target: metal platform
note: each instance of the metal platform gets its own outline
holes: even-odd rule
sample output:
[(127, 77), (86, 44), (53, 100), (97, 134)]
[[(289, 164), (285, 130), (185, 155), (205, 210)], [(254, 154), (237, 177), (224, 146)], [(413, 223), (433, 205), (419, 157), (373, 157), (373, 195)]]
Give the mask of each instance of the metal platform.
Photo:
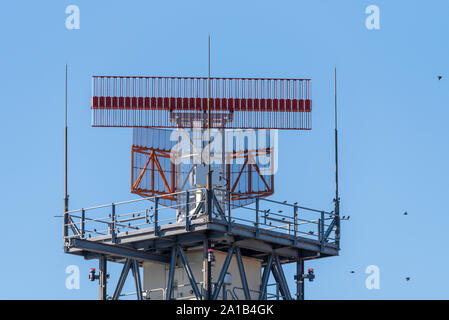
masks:
[[(178, 204), (168, 207), (159, 205), (159, 197), (152, 197), (69, 211), (64, 216), (64, 247), (66, 253), (80, 255), (87, 259), (99, 259), (104, 263), (108, 261), (122, 263), (129, 269), (129, 262), (133, 261), (137, 266), (146, 261), (170, 264), (172, 260), (173, 248), (184, 251), (202, 247), (207, 243), (207, 247), (226, 252), (238, 249), (242, 256), (260, 259), (263, 265), (273, 262), (273, 258), (281, 264), (297, 262), (302, 276), (304, 260), (320, 258), (339, 255), (339, 216), (333, 212), (312, 209), (295, 204), (260, 198), (250, 207), (231, 208), (231, 193), (224, 190), (213, 190), (208, 203), (208, 192), (205, 188), (176, 193)], [(303, 280), (298, 278), (297, 298), (303, 296)], [(211, 211), (206, 208), (211, 205)]]

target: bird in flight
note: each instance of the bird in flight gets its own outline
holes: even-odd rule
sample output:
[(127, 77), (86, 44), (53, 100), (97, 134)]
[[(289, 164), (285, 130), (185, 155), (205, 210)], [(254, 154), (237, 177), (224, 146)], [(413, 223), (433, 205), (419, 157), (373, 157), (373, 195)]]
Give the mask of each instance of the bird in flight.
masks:
[(441, 80), (443, 78), (441, 77), (443, 76), (439, 75), (437, 76), (438, 80)]
[(404, 278), (407, 280), (405, 281), (410, 281), (411, 278), (409, 277)]
[(404, 215), (408, 215), (408, 212), (406, 211), (405, 210)]

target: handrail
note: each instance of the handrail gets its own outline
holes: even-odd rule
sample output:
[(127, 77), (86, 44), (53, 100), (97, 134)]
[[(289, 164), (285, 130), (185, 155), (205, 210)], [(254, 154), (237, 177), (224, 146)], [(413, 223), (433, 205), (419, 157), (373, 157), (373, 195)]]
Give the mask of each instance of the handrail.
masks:
[[(163, 196), (155, 196), (118, 202), (114, 203), (73, 210), (66, 213), (70, 222), (65, 224), (68, 233), (63, 236), (67, 239), (76, 238), (82, 239), (110, 235), (111, 239), (115, 243), (117, 235), (121, 236), (131, 231), (152, 228), (158, 236), (162, 226), (172, 224), (184, 226), (188, 232), (192, 223), (199, 218), (210, 219), (205, 213), (207, 192), (205, 188), (196, 188), (191, 190), (176, 192), (170, 195), (181, 195), (177, 203), (166, 206), (161, 204), (157, 205), (158, 201)], [(218, 188), (213, 191), (218, 192), (214, 212), (221, 212), (220, 220), (227, 222), (229, 232), (238, 224), (251, 226), (256, 228), (256, 237), (265, 230), (285, 233), (296, 238), (303, 237), (318, 240), (322, 246), (329, 241), (333, 241), (337, 217), (334, 213), (280, 201), (262, 198), (256, 198), (255, 208), (250, 204), (244, 207), (232, 207), (229, 203), (229, 195), (235, 194)], [(73, 226), (79, 226), (79, 232), (73, 232)], [(154, 201), (154, 205), (150, 206), (146, 200)], [(198, 190), (203, 194), (198, 198)], [(188, 208), (188, 212), (184, 211)]]

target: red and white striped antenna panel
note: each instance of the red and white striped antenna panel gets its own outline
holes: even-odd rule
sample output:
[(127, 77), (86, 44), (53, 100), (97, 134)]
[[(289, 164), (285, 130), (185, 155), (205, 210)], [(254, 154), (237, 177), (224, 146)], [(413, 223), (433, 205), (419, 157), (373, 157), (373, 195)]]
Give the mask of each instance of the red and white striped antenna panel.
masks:
[[(92, 114), (92, 126), (97, 127), (191, 128), (199, 124), (204, 128), (208, 127), (208, 78), (202, 77), (135, 77), (113, 76), (93, 76), (93, 89), (91, 102)], [(311, 130), (311, 79), (238, 78), (210, 78), (210, 92), (211, 128), (238, 129), (278, 129)]]

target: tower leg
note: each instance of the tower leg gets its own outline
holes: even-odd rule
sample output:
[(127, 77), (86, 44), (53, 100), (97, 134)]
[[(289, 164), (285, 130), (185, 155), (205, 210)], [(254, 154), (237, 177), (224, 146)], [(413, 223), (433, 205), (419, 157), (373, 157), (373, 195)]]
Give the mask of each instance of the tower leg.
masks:
[(167, 285), (166, 292), (165, 300), (171, 300), (173, 295), (172, 293), (173, 291), (173, 283), (177, 256), (176, 247), (175, 245), (172, 249), (169, 269), (169, 273)]
[(187, 276), (189, 279), (189, 281), (197, 299), (198, 300), (204, 299), (203, 298), (199, 290), (192, 271), (190, 268), (189, 264), (181, 246), (177, 245), (177, 250)]
[(107, 261), (106, 257), (102, 255), (99, 259), (99, 300), (106, 300), (107, 296)]
[(143, 300), (143, 296), (142, 291), (140, 274), (139, 265), (137, 261), (138, 260), (133, 260), (132, 265), (132, 272), (135, 283), (136, 290), (137, 300)]
[(296, 296), (297, 300), (304, 300), (304, 278), (303, 280), (302, 276), (304, 273), (304, 261), (302, 257), (301, 252), (299, 252), (299, 258), (297, 262), (296, 271), (296, 289), (297, 291)]
[(283, 298), (283, 300), (292, 300), (291, 296), (285, 276), (283, 269), (278, 256), (275, 256), (274, 260), (274, 264), (272, 266), (272, 273), (275, 279), (275, 280), (279, 285), (279, 289), (281, 294)]
[(267, 285), (271, 269), (273, 261), (273, 256), (271, 253), (267, 258), (266, 267), (265, 265), (264, 269), (261, 282), (261, 286), (260, 291), (259, 300), (267, 300)]
[(204, 294), (203, 296), (204, 300), (210, 300), (211, 296), (211, 290), (212, 286), (211, 279), (211, 262), (208, 261), (208, 250), (210, 246), (209, 240), (204, 240), (203, 245), (204, 254), (203, 263), (203, 290)]
[(122, 290), (132, 264), (132, 260), (130, 259), (126, 259), (117, 285), (113, 295), (112, 300), (118, 300), (120, 296)]

